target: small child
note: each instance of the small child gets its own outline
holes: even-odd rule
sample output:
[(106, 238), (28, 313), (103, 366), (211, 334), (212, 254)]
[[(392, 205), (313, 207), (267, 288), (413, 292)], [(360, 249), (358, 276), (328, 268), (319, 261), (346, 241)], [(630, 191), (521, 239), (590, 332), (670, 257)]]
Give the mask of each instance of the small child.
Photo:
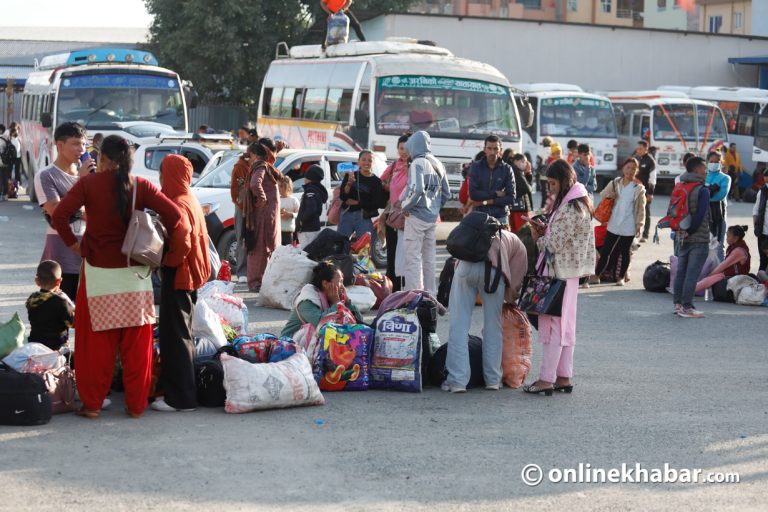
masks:
[(304, 183), (303, 187), (304, 191), (301, 201), (297, 219), (298, 237), (299, 246), (303, 249), (316, 238), (321, 228), (321, 224), (320, 219), (329, 196), (327, 189), (323, 186), (324, 173), (323, 169), (317, 165), (313, 165), (304, 173)]
[(293, 183), (290, 177), (284, 175), (279, 185), (281, 216), (282, 245), (292, 245), (295, 228), (295, 220), (300, 207), (300, 203), (293, 195)]
[(44, 260), (38, 266), (35, 281), (40, 290), (34, 293), (27, 299), (26, 304), (31, 329), (28, 341), (40, 343), (57, 352), (68, 341), (68, 329), (73, 326), (75, 307), (71, 300), (60, 288), (62, 280), (62, 271), (60, 266), (56, 261)]

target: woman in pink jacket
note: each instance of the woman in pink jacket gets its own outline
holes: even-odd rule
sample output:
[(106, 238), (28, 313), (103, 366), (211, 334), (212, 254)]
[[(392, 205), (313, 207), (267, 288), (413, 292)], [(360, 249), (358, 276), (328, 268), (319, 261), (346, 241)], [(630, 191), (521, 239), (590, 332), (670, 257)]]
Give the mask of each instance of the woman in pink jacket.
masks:
[[(389, 209), (400, 206), (400, 198), (407, 186), (409, 163), (409, 156), (404, 146), (408, 139), (408, 135), (403, 135), (398, 140), (397, 146), (399, 159), (390, 164), (381, 176), (381, 180), (385, 189), (389, 192)], [(404, 269), (396, 264), (398, 251), (402, 258), (403, 244), (400, 243), (403, 236), (403, 231), (385, 225), (386, 233), (387, 259), (387, 275), (393, 283), (393, 291), (400, 291), (402, 287), (402, 277)]]

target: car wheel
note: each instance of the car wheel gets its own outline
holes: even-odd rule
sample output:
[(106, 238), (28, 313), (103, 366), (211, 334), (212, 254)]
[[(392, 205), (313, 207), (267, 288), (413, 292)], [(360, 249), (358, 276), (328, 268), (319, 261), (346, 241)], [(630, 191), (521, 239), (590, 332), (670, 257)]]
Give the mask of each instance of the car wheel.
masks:
[(374, 265), (378, 268), (383, 269), (387, 267), (387, 250), (382, 240), (377, 237), (373, 246), (372, 251), (372, 258)]
[(237, 270), (237, 242), (234, 230), (231, 229), (224, 232), (219, 239), (217, 246), (217, 250), (221, 259), (229, 261), (233, 276)]

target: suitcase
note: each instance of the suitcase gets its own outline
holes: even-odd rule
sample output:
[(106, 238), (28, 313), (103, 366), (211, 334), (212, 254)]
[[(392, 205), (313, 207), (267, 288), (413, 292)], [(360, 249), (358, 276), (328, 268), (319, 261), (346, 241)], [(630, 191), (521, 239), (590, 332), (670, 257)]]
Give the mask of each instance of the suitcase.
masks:
[(44, 425), (48, 423), (52, 416), (52, 403), (43, 378), (37, 374), (29, 373), (21, 373), (4, 363), (0, 362), (0, 424), (19, 426)]

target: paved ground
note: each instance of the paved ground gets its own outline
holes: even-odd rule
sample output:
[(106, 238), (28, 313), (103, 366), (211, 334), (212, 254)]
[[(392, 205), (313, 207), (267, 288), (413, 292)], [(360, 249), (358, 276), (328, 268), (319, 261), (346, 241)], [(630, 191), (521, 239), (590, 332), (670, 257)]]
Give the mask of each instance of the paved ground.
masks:
[[(765, 378), (768, 350), (765, 340), (768, 309), (713, 303), (699, 304), (707, 319), (687, 320), (672, 317), (670, 296), (642, 291), (641, 272), (652, 261), (669, 257), (671, 242), (660, 246), (644, 245), (636, 255), (632, 282), (629, 287), (597, 286), (580, 293), (574, 394), (549, 397), (526, 396), (519, 390), (475, 391), (455, 397), (430, 388), (420, 395), (384, 392), (326, 394), (326, 406), (232, 416), (210, 408), (187, 414), (148, 413), (138, 422), (123, 415), (120, 393), (113, 408), (93, 423), (71, 415), (56, 416), (49, 425), (37, 428), (0, 427), (1, 510), (309, 510), (765, 510), (768, 505), (768, 400)], [(44, 227), (39, 211), (23, 209), (27, 202), (0, 203), (0, 318), (7, 319), (15, 311), (22, 312), (41, 250)], [(557, 484), (545, 482), (532, 488), (521, 483), (521, 469), (535, 463), (545, 469), (578, 467), (579, 462), (606, 470), (640, 462), (648, 470), (665, 466), (740, 473), (740, 484)], [(285, 312), (251, 307), (251, 331), (278, 331), (287, 316)], [(749, 225), (750, 205), (734, 204), (731, 219)], [(439, 327), (440, 339), (447, 340), (447, 319)], [(538, 368), (540, 351), (535, 344), (534, 369)], [(472, 332), (480, 333), (477, 313)], [(653, 206), (657, 216), (664, 207), (660, 203)], [(754, 236), (747, 237), (754, 251)]]

